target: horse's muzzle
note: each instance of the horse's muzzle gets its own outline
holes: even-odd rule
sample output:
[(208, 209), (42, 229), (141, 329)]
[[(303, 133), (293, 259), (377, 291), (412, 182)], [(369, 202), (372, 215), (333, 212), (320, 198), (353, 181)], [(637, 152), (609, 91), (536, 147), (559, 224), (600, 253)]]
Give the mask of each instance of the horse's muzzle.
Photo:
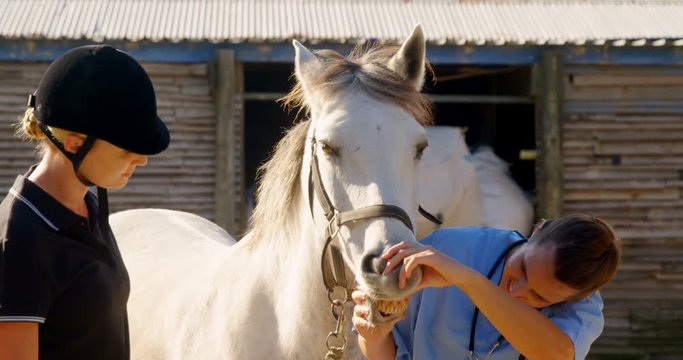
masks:
[(367, 288), (362, 290), (368, 295), (365, 306), (369, 309), (367, 320), (372, 323), (377, 324), (381, 324), (390, 322), (397, 318), (406, 310), (409, 299), (415, 288), (421, 280), (422, 276), (421, 266), (415, 270), (408, 279), (404, 288), (399, 288), (398, 281), (400, 271), (402, 266), (395, 267), (389, 274), (383, 274), (388, 262), (379, 255), (365, 255), (361, 264), (362, 275)]

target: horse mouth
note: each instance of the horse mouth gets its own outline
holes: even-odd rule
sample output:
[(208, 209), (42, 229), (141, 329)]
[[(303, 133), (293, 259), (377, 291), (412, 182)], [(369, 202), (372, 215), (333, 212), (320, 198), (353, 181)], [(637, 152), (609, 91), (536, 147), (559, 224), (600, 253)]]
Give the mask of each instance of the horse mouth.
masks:
[(365, 305), (369, 310), (369, 315), (367, 319), (370, 323), (382, 325), (391, 322), (399, 317), (407, 310), (410, 297), (398, 300), (380, 299), (367, 299)]
[(380, 325), (390, 323), (400, 317), (407, 309), (414, 289), (421, 279), (422, 272), (419, 266), (404, 288), (398, 289), (398, 275), (400, 268), (396, 267), (390, 274), (380, 276), (372, 274), (365, 275), (366, 283), (370, 285), (367, 289), (360, 289), (368, 295), (363, 305), (368, 313), (367, 319), (370, 323)]
[(409, 301), (409, 297), (401, 300), (375, 300), (374, 302), (376, 306), (379, 313), (384, 317), (391, 317), (394, 315), (399, 315), (406, 311)]

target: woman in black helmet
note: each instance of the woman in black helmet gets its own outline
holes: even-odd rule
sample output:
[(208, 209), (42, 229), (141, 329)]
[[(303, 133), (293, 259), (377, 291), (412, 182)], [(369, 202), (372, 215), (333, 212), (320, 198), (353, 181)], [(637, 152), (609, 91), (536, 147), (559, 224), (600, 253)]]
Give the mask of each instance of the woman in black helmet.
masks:
[[(151, 81), (141, 66), (127, 54), (108, 46), (85, 46), (71, 50), (52, 63), (43, 77), (36, 92), (30, 96), (28, 108), (18, 127), (18, 134), (27, 139), (39, 140), (40, 162), (18, 177), (0, 207), (0, 359), (129, 359), (128, 325), (126, 307), (130, 287), (128, 275), (107, 220), (108, 216), (106, 189), (124, 187), (137, 166), (146, 166), (148, 156), (162, 151), (169, 145), (169, 132), (156, 113), (156, 101)], [(92, 185), (98, 186), (98, 197), (87, 190)]]

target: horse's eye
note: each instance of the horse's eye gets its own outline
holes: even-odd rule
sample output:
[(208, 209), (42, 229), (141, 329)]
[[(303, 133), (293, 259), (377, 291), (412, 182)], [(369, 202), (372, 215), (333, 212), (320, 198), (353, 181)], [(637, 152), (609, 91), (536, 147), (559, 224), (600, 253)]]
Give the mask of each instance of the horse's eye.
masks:
[(418, 160), (422, 158), (424, 152), (428, 145), (427, 143), (421, 143), (417, 145), (415, 159)]
[(331, 156), (337, 156), (338, 154), (338, 150), (335, 148), (326, 143), (322, 143), (322, 144), (321, 148), (324, 153)]

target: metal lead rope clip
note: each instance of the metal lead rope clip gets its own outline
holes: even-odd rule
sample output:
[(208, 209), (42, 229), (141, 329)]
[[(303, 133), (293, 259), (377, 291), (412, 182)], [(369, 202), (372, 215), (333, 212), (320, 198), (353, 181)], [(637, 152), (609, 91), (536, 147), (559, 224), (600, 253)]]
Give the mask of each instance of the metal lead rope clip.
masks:
[[(327, 335), (326, 341), (327, 353), (325, 359), (332, 360), (336, 360), (341, 359), (347, 345), (347, 341), (346, 337), (343, 333), (343, 323), (345, 319), (344, 308), (345, 300), (336, 299), (332, 300), (333, 292), (329, 290), (328, 297), (331, 303), (331, 309), (333, 316), (336, 320), (336, 325), (334, 330)], [(333, 339), (341, 342), (337, 345), (333, 345)]]

